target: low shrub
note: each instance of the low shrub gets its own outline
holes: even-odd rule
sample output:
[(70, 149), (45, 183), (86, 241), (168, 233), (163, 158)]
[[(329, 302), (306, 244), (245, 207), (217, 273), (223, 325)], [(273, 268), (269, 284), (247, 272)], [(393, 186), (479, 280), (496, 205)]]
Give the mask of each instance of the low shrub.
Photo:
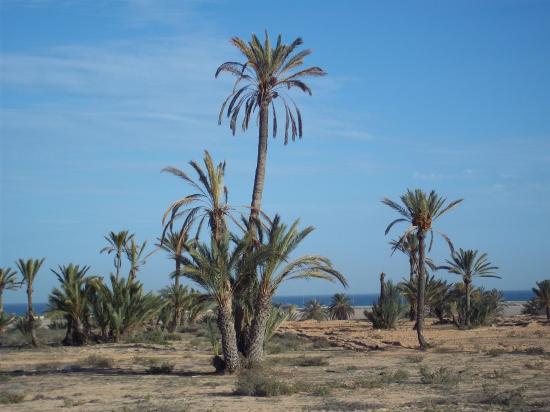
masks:
[(99, 368), (111, 368), (113, 365), (113, 360), (110, 358), (96, 354), (92, 354), (82, 360), (78, 365)]
[(496, 405), (500, 405), (508, 407), (518, 408), (522, 406), (526, 403), (527, 398), (525, 393), (527, 388), (521, 387), (510, 389), (503, 391), (499, 390), (495, 385), (483, 385), (483, 391), (480, 402), (485, 404)]
[(174, 365), (166, 361), (159, 364), (151, 364), (147, 370), (145, 371), (149, 374), (168, 374), (172, 373), (174, 369)]
[(239, 372), (235, 388), (234, 393), (238, 395), (250, 396), (269, 397), (283, 395), (289, 395), (294, 393), (298, 390), (292, 385), (280, 380), (273, 376), (272, 372), (263, 367), (258, 366), (250, 369), (245, 369)]
[(311, 341), (308, 339), (297, 335), (293, 333), (288, 332), (283, 334), (276, 334), (272, 337), (270, 341), (266, 343), (265, 347), (265, 351), (270, 354), (274, 354), (301, 350), (307, 347), (311, 346)]
[(309, 357), (304, 356), (300, 356), (300, 357), (292, 359), (291, 364), (291, 365), (296, 366), (303, 367), (324, 366), (328, 366), (329, 364), (328, 360), (324, 357), (318, 356), (307, 356)]
[(0, 392), (0, 404), (11, 404), (20, 403), (24, 401), (24, 395), (19, 393), (11, 392), (7, 391), (4, 391)]
[(168, 334), (158, 329), (151, 330), (145, 331), (133, 336), (126, 339), (125, 341), (128, 343), (144, 343), (162, 345), (168, 345), (168, 341), (167, 336)]
[(447, 385), (457, 385), (460, 381), (460, 375), (446, 368), (441, 367), (433, 371), (426, 367), (420, 368), (421, 382), (424, 384)]
[(407, 361), (411, 363), (420, 363), (423, 361), (424, 357), (423, 355), (419, 354), (414, 354), (406, 357)]

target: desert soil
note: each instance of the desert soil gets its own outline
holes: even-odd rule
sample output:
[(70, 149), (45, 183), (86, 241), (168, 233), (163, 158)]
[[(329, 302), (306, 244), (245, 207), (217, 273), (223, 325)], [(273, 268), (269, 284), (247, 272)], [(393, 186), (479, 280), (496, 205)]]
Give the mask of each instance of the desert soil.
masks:
[[(287, 322), (280, 329), (271, 350), (277, 352), (267, 356), (265, 372), (272, 379), (298, 389), (296, 393), (271, 397), (235, 395), (237, 376), (215, 374), (211, 362), (212, 354), (207, 338), (191, 332), (179, 333), (166, 346), (140, 343), (91, 345), (83, 347), (43, 346), (38, 349), (0, 347), (0, 397), (12, 394), (24, 395), (22, 402), (0, 404), (1, 411), (49, 411), (68, 410), (91, 411), (290, 411), (346, 410), (409, 411), (550, 410), (550, 325), (543, 319), (514, 315), (493, 326), (464, 331), (449, 325), (428, 324), (426, 336), (432, 347), (422, 354), (417, 350), (415, 333), (410, 322), (402, 321), (396, 330), (376, 330), (366, 321)], [(175, 366), (172, 374), (147, 374), (148, 365), (164, 363)], [(89, 360), (90, 355), (107, 360), (109, 365), (98, 366)], [(293, 341), (295, 346), (287, 345), (285, 341)]]

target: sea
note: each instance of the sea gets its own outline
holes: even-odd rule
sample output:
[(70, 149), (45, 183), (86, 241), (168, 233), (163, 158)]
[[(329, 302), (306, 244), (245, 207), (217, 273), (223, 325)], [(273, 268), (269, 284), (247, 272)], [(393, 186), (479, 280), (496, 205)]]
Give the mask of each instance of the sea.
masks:
[[(317, 300), (323, 305), (329, 305), (333, 295), (296, 295), (292, 296), (276, 296), (272, 299), (274, 303), (289, 305), (294, 305), (302, 307), (311, 300)], [(378, 298), (379, 294), (348, 294), (353, 306), (371, 306)], [(505, 301), (526, 301), (532, 298), (533, 294), (532, 290), (502, 291)], [(4, 312), (11, 313), (19, 315), (26, 313), (27, 307), (26, 303), (19, 303), (17, 304), (4, 304)], [(36, 314), (41, 314), (45, 312), (47, 305), (46, 303), (34, 303), (33, 307)]]

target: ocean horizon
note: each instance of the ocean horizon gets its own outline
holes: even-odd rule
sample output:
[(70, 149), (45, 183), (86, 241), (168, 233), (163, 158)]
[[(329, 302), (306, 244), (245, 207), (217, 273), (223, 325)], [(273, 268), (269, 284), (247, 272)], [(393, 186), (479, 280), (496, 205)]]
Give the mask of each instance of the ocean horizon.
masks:
[[(328, 306), (334, 294), (311, 294), (309, 295), (282, 295), (273, 297), (273, 303), (287, 305), (295, 305), (302, 308), (310, 300), (317, 300), (323, 305)], [(347, 294), (350, 298), (353, 306), (370, 306), (378, 299), (379, 294), (370, 293), (372, 294)], [(505, 301), (526, 301), (532, 298), (533, 294), (532, 290), (517, 290), (515, 291), (502, 291)], [(26, 313), (27, 307), (27, 303), (15, 303), (13, 304), (4, 304), (4, 312), (19, 315)], [(33, 306), (36, 314), (40, 315), (44, 313), (47, 307), (47, 303), (34, 303)]]

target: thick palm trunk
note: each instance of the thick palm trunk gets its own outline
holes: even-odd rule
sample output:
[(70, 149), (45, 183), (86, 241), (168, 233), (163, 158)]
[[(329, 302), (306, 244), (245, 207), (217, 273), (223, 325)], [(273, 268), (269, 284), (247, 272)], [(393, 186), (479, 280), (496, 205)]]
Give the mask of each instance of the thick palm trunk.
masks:
[(417, 295), (417, 317), (416, 328), (420, 349), (422, 351), (426, 349), (427, 343), (423, 335), (424, 325), (425, 290), (425, 234), (422, 230), (418, 230), (418, 239), (419, 243), (418, 254)]
[(271, 307), (271, 298), (269, 295), (259, 294), (254, 307), (255, 314), (250, 330), (248, 346), (246, 356), (251, 365), (261, 362), (263, 355), (263, 348), (265, 339), (266, 327), (270, 315)]
[(31, 342), (32, 346), (37, 347), (37, 340), (35, 330), (35, 322), (33, 310), (32, 299), (32, 287), (30, 284), (27, 289), (28, 301), (28, 325), (30, 330)]
[(384, 301), (385, 299), (385, 274), (383, 271), (380, 275), (380, 302)]
[[(174, 309), (173, 318), (171, 323), (168, 328), (169, 332), (174, 332), (180, 321), (180, 306), (181, 302), (179, 302), (179, 293), (174, 302)], [(179, 292), (180, 278), (179, 280), (180, 275), (180, 271), (181, 265), (180, 260), (176, 258), (176, 274), (174, 280), (174, 284), (176, 292)]]
[(72, 324), (73, 324), (71, 340), (73, 342), (70, 344), (79, 346), (84, 344), (86, 341), (82, 323), (79, 319), (73, 319)]
[(550, 306), (546, 306), (546, 314), (547, 320), (550, 320)]
[(4, 291), (0, 290), (0, 317), (3, 313), (3, 292)]
[(67, 328), (65, 336), (62, 342), (63, 345), (67, 345), (68, 346), (72, 344), (72, 320), (70, 317), (66, 317), (67, 324)]
[(218, 308), (218, 325), (221, 336), (222, 349), (227, 372), (233, 373), (240, 368), (240, 363), (239, 352), (237, 346), (237, 342), (232, 310), (232, 302), (230, 298), (228, 301), (221, 303)]
[[(410, 321), (414, 321), (416, 318), (416, 303), (415, 301), (411, 299), (409, 317)], [(411, 285), (414, 280), (415, 271), (414, 269), (415, 265), (415, 261), (413, 257), (409, 257), (410, 271), (410, 281)], [(414, 253), (416, 252), (412, 252), (410, 253)]]
[(471, 324), (470, 316), (471, 304), (471, 282), (469, 279), (465, 279), (464, 282), (465, 286), (466, 300), (466, 310), (465, 314), (466, 318), (466, 327), (470, 328)]

